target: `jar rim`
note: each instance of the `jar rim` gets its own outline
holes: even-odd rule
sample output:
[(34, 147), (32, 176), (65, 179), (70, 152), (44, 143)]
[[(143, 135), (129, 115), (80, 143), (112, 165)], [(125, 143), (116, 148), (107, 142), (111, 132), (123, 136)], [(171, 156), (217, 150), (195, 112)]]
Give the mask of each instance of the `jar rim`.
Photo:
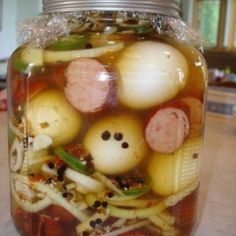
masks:
[(180, 17), (180, 8), (179, 3), (175, 0), (145, 0), (147, 1), (141, 0), (43, 0), (43, 12), (47, 14), (48, 13), (64, 12), (79, 11), (130, 11), (148, 13), (161, 14), (176, 17)]

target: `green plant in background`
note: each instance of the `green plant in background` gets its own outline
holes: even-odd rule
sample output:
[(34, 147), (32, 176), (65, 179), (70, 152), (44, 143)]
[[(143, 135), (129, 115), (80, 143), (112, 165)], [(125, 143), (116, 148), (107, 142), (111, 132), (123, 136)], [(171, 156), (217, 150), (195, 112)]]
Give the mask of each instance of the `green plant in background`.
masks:
[(206, 41), (210, 43), (212, 46), (216, 46), (217, 44), (218, 32), (219, 28), (220, 12), (220, 0), (202, 0), (199, 2), (198, 21), (198, 28), (200, 32)]

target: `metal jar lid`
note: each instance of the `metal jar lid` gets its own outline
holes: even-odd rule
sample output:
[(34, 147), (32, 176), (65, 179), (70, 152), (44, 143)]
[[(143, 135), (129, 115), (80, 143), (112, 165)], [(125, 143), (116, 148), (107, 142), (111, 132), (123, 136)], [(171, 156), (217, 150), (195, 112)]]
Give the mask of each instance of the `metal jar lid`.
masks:
[(132, 11), (148, 13), (154, 13), (172, 16), (179, 17), (180, 8), (178, 2), (175, 0), (43, 0), (43, 9), (44, 13), (62, 12), (77, 11), (99, 10), (104, 11)]

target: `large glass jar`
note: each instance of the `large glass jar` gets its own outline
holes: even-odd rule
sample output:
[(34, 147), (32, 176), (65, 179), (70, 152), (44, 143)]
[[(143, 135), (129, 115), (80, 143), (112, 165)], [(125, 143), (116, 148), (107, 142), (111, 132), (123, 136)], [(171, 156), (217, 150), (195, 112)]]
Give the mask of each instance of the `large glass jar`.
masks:
[(72, 1), (44, 0), (44, 14), (23, 24), (20, 33), (25, 42), (13, 53), (9, 65), (8, 76), (10, 97), (9, 106), (9, 153), (12, 217), (19, 234), (26, 236), (84, 236), (88, 235), (123, 236), (136, 235), (140, 236), (193, 235), (197, 220), (197, 200), (199, 184), (199, 175), (200, 149), (203, 135), (206, 82), (206, 67), (203, 57), (193, 44), (198, 40), (193, 32), (180, 20), (178, 4), (174, 1), (151, 0), (147, 1), (120, 0), (106, 1)]

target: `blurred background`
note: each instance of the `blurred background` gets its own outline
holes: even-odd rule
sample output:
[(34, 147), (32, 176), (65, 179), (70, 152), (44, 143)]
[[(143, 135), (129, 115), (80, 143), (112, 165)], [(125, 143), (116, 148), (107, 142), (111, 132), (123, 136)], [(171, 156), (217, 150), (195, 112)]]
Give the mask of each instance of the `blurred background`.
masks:
[[(204, 55), (208, 64), (209, 70), (209, 82), (208, 107), (208, 111), (214, 115), (231, 119), (235, 119), (236, 113), (236, 23), (236, 0), (178, 0), (181, 5), (183, 19), (190, 25), (197, 30), (208, 43), (208, 46), (205, 50)], [(0, 89), (6, 87), (6, 67), (8, 58), (17, 46), (16, 33), (17, 23), (40, 14), (42, 6), (42, 0), (0, 0), (0, 85)]]

